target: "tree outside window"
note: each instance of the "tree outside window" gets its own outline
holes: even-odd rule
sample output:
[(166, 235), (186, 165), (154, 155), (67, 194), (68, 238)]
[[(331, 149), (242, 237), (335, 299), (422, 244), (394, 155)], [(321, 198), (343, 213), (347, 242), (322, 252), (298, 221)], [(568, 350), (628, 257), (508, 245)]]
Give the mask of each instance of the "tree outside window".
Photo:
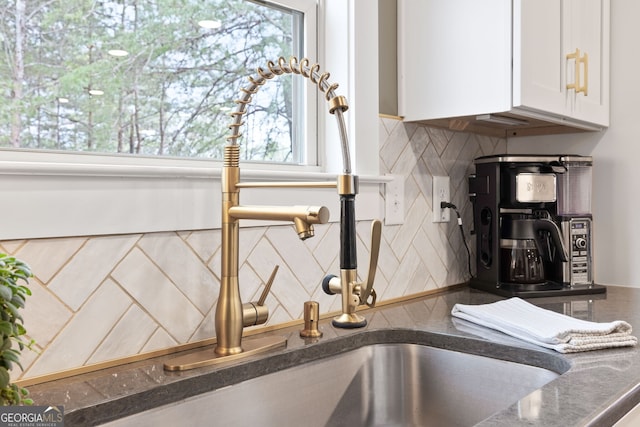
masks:
[[(222, 159), (230, 121), (229, 114), (235, 107), (234, 100), (255, 68), (279, 57), (300, 56), (302, 13), (261, 2), (234, 0), (82, 0), (62, 1), (40, 0), (16, 0), (0, 11), (0, 147), (14, 149), (36, 149)], [(289, 74), (271, 82), (255, 98), (245, 120), (242, 153), (243, 160), (302, 163), (302, 150), (296, 136), (295, 112), (302, 107), (296, 104), (300, 89)]]

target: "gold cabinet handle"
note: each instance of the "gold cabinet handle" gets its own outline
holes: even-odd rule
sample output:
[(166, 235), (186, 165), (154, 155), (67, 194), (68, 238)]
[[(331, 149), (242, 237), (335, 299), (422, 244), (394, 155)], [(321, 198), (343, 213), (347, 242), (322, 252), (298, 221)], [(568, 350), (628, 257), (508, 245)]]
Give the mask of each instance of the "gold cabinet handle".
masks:
[(580, 51), (576, 48), (575, 52), (566, 55), (566, 59), (567, 61), (571, 60), (575, 60), (574, 79), (574, 83), (567, 83), (566, 87), (567, 91), (573, 89), (577, 91), (579, 83), (579, 69), (578, 60), (580, 56)]
[[(583, 81), (584, 85), (580, 87), (575, 91), (578, 92), (583, 92), (586, 97), (588, 94), (588, 54), (585, 52), (583, 56), (579, 59), (579, 62), (583, 64), (584, 73), (584, 77)], [(575, 65), (578, 66), (578, 63)]]
[[(576, 93), (583, 93), (586, 97), (588, 94), (588, 54), (584, 52), (584, 55), (580, 56), (580, 51), (577, 47), (574, 52), (566, 55), (567, 60), (575, 59), (574, 79), (574, 83), (567, 83), (566, 88), (569, 90), (574, 89)], [(584, 84), (580, 86), (580, 70), (582, 64), (584, 71), (584, 78), (583, 80)]]

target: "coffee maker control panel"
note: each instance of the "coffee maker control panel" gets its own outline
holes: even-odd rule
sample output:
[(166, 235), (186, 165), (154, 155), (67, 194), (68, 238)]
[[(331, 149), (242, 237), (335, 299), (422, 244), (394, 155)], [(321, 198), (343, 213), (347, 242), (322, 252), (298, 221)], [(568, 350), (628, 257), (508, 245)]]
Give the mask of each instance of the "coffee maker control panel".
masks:
[(565, 242), (570, 242), (569, 262), (565, 263), (564, 276), (564, 282), (571, 285), (582, 284), (593, 284), (592, 274), (591, 231), (591, 218), (571, 218), (566, 220), (562, 221), (562, 229)]

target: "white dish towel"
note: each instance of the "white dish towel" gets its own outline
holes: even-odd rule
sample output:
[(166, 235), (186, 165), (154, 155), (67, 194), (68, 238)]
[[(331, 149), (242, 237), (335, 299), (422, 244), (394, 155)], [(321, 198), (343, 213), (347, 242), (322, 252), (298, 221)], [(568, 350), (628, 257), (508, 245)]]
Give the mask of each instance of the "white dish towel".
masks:
[(480, 305), (474, 305), (456, 304), (452, 310), (452, 316), (503, 332), (509, 335), (537, 345), (552, 349), (562, 353), (568, 353), (617, 347), (633, 346), (637, 344), (637, 338), (631, 335), (632, 328), (630, 324), (620, 320), (604, 323), (599, 323), (577, 319), (538, 307), (519, 298), (515, 297), (493, 303)]

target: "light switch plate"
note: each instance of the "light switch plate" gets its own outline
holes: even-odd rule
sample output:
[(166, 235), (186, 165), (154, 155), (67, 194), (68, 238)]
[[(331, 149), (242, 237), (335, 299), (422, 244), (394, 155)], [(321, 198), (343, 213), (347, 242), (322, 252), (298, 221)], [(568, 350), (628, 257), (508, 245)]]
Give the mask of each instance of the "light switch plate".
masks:
[(404, 223), (404, 176), (399, 175), (394, 177), (391, 181), (385, 183), (385, 225), (400, 225)]

